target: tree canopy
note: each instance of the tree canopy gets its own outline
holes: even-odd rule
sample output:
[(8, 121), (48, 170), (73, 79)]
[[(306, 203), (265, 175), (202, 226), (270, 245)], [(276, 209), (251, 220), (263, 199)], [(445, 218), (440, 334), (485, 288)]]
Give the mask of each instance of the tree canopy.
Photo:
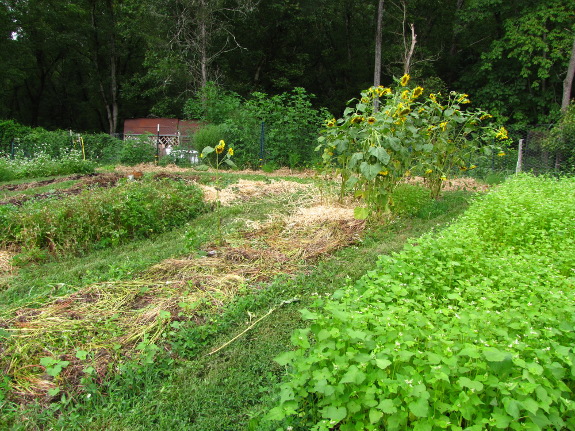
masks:
[[(118, 132), (123, 119), (150, 115), (182, 117), (184, 103), (211, 80), (223, 88), (245, 96), (257, 91), (275, 95), (300, 86), (316, 96), (314, 103), (340, 115), (346, 101), (373, 83), (378, 0), (360, 3), (337, 0), (102, 0), (0, 0), (0, 48), (3, 53), (3, 66), (0, 70), (0, 117), (13, 119), (27, 125), (81, 130)], [(413, 25), (417, 40), (409, 72), (434, 92), (448, 89), (471, 94), (474, 103), (499, 114), (511, 122), (529, 124), (549, 123), (557, 118), (575, 34), (575, 13), (570, 0), (385, 0), (383, 10), (381, 41), (381, 84), (403, 74), (406, 43), (405, 29)]]

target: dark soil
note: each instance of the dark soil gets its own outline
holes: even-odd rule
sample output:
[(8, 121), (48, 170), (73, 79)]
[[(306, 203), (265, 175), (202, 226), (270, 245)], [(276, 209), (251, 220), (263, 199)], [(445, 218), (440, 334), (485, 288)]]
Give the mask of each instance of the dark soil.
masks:
[(13, 185), (8, 185), (0, 186), (0, 191), (4, 190), (13, 191), (21, 191), (29, 189), (72, 180), (81, 180), (69, 188), (56, 190), (48, 192), (26, 195), (19, 195), (0, 201), (0, 205), (11, 205), (20, 206), (30, 200), (42, 200), (52, 198), (60, 198), (79, 194), (83, 191), (87, 189), (99, 187), (110, 187), (115, 186), (118, 181), (123, 175), (116, 173), (96, 173), (85, 175), (75, 175), (47, 180)]

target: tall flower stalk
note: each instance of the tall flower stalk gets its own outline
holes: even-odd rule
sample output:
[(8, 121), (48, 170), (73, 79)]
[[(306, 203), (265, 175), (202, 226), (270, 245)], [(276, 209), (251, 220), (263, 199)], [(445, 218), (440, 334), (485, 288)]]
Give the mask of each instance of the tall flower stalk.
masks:
[[(226, 151), (226, 144), (224, 140), (220, 140), (218, 144), (215, 147), (207, 146), (203, 149), (200, 156), (205, 162), (213, 167), (216, 171), (216, 179), (215, 183), (216, 193), (216, 199), (215, 208), (217, 224), (217, 241), (220, 246), (222, 242), (221, 221), (221, 214), (220, 207), (221, 209), (220, 192), (220, 168), (223, 163), (233, 168), (237, 167), (231, 158), (234, 154), (233, 148), (229, 146)], [(215, 164), (209, 161), (214, 158), (209, 156), (213, 153), (215, 153)]]

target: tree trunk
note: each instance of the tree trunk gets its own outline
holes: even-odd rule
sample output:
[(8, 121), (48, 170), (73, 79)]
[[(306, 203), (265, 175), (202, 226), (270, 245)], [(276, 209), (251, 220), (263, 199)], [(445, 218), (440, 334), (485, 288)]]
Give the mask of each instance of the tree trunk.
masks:
[[(570, 102), (574, 76), (575, 74), (575, 38), (572, 47), (571, 55), (568, 67), (566, 76), (563, 82), (563, 91), (561, 109), (562, 113), (566, 112)], [(562, 159), (562, 155), (561, 151), (557, 151), (555, 157), (555, 169), (559, 169), (561, 165)]]
[(404, 60), (404, 74), (409, 74), (410, 72), (411, 65), (416, 43), (416, 35), (414, 27), (414, 24), (410, 24), (411, 32), (411, 40), (409, 49), (407, 49), (407, 44), (405, 45), (406, 49)]
[(571, 95), (574, 76), (575, 74), (575, 38), (574, 40), (569, 63), (566, 76), (563, 83), (563, 92), (561, 108), (562, 112), (565, 112), (570, 102)]
[[(374, 87), (378, 87), (380, 85), (381, 75), (381, 63), (382, 41), (382, 24), (383, 16), (384, 0), (379, 0), (376, 29), (375, 40), (375, 55), (374, 74), (374, 78), (373, 83)], [(377, 112), (379, 107), (379, 98), (375, 97), (373, 103), (374, 103), (373, 108), (374, 112)]]

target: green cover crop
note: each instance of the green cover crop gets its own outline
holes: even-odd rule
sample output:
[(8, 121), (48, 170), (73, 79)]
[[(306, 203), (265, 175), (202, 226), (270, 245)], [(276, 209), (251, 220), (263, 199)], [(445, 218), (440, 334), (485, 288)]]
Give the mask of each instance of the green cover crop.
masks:
[(446, 230), (420, 238), (396, 255), (381, 257), (377, 267), (352, 286), (337, 292), (329, 301), (318, 300), (314, 309), (302, 310), (303, 317), (311, 321), (310, 327), (296, 331), (291, 337), (296, 349), (278, 356), (277, 362), (288, 367), (289, 373), (281, 387), (279, 405), (269, 412), (268, 419), (281, 421), (285, 429), (340, 430), (498, 430), (575, 429), (575, 404), (572, 400), (575, 387), (575, 272), (575, 180), (518, 176), (474, 203), (468, 212)]

